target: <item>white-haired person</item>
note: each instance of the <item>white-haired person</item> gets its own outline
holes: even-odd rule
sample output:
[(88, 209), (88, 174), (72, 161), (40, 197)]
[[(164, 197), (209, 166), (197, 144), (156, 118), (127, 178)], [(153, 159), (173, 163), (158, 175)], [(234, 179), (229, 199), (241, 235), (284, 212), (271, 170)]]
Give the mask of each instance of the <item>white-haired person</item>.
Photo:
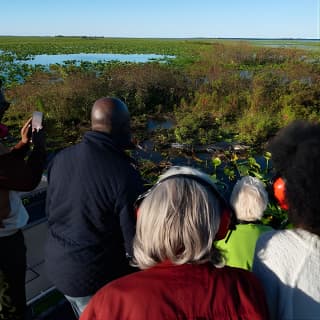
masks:
[(149, 190), (139, 198), (143, 198), (138, 210), (136, 233), (133, 245), (133, 263), (142, 270), (111, 282), (99, 290), (90, 301), (80, 319), (84, 320), (125, 319), (129, 320), (198, 319), (269, 319), (264, 293), (256, 277), (250, 271), (223, 266), (220, 251), (214, 247), (214, 238), (227, 234), (226, 216), (230, 215), (227, 204), (218, 192), (209, 176), (195, 169), (187, 167), (172, 167), (160, 177), (159, 181)]
[(252, 269), (255, 247), (257, 240), (262, 233), (273, 230), (270, 226), (263, 225), (261, 222), (263, 215), (268, 203), (268, 194), (262, 181), (255, 177), (249, 176), (244, 176), (236, 183), (231, 194), (230, 200), (230, 204), (234, 211), (237, 219), (237, 225), (235, 230), (230, 230), (226, 238), (216, 242), (216, 246), (223, 252), (227, 265), (229, 266), (242, 268), (248, 270)]

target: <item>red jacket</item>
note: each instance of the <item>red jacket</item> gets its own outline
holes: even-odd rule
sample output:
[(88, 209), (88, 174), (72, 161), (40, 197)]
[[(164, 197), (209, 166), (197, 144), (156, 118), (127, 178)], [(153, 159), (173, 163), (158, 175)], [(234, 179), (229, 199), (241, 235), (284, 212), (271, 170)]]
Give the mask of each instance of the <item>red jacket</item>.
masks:
[(219, 320), (242, 319), (255, 320), (268, 319), (268, 312), (264, 294), (259, 282), (252, 273), (241, 269), (229, 267), (216, 268), (209, 264), (198, 265), (192, 264), (186, 264), (179, 266), (173, 265), (167, 261), (152, 268), (126, 276), (111, 282), (99, 290), (89, 303), (79, 320), (150, 320), (197, 319), (202, 320), (215, 319)]

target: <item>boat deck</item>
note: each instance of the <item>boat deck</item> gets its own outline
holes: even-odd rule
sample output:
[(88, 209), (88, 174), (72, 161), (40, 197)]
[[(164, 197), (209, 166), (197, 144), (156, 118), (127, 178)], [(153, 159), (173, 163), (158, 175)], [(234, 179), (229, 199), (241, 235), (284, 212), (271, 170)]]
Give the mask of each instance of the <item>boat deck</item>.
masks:
[(71, 307), (62, 294), (57, 291), (53, 285), (48, 279), (46, 274), (44, 253), (47, 234), (48, 230), (47, 221), (45, 214), (45, 201), (47, 181), (44, 176), (42, 180), (36, 189), (30, 192), (21, 193), (21, 197), (30, 216), (29, 223), (23, 229), (24, 238), (27, 251), (26, 289), (27, 304), (29, 311), (28, 319), (57, 320), (74, 320), (75, 318)]

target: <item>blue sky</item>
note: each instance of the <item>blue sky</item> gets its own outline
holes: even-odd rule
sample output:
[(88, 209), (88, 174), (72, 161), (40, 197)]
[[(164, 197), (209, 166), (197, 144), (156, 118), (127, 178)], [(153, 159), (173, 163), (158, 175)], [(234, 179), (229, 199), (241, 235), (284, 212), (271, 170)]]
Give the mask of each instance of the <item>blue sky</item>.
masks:
[(127, 37), (250, 37), (275, 38), (283, 37), (296, 38), (320, 38), (320, 0), (160, 0), (20, 0), (7, 0), (1, 2), (0, 35), (50, 35), (75, 35)]

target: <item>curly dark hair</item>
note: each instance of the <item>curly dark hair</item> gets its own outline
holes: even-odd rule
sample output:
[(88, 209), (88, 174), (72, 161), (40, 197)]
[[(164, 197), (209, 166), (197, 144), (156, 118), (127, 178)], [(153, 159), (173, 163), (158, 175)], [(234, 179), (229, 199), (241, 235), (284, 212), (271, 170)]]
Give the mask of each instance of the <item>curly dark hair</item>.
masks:
[(272, 154), (272, 161), (274, 169), (286, 180), (286, 199), (289, 206), (288, 217), (294, 226), (303, 228), (319, 235), (320, 235), (320, 123), (304, 121), (294, 121), (286, 127), (280, 130), (276, 136), (272, 139), (267, 148)]

